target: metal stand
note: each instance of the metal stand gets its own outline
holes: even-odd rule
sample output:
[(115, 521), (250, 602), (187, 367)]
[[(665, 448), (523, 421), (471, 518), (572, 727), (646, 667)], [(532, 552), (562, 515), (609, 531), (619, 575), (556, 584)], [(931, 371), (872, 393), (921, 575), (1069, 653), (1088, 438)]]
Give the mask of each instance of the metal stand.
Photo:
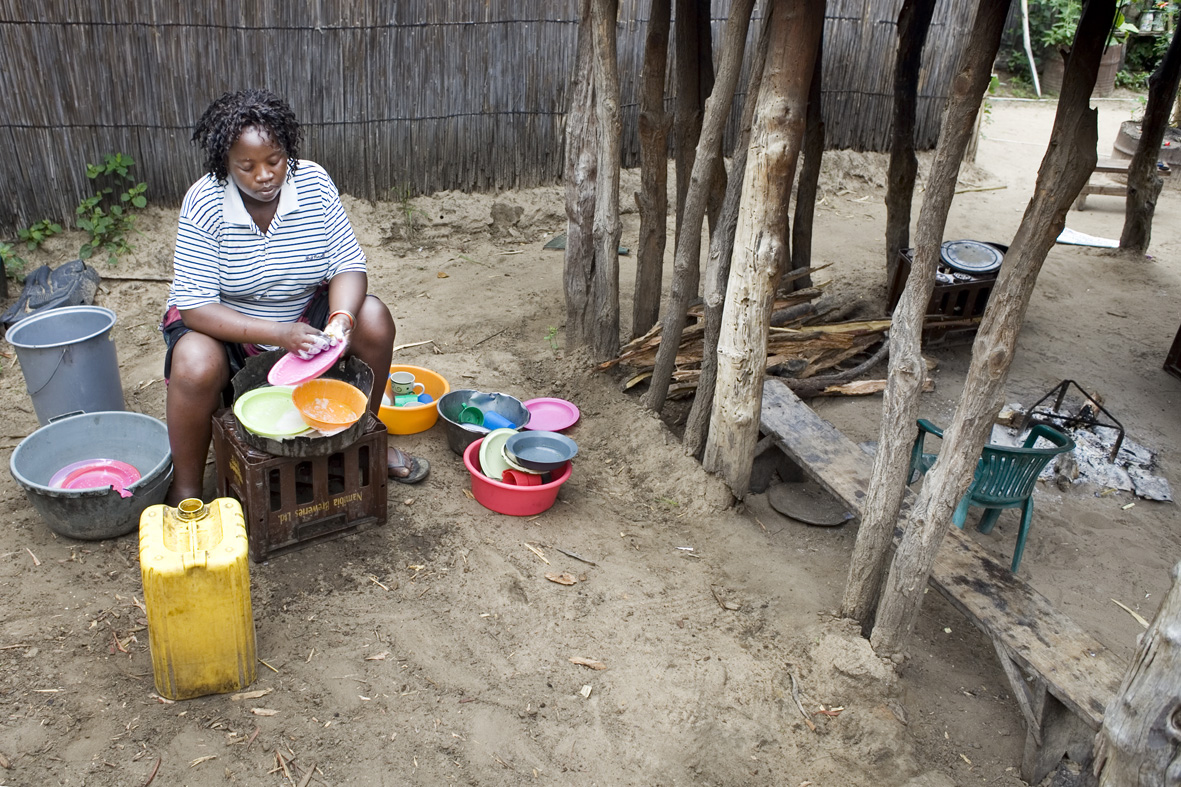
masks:
[[(1124, 438), (1124, 427), (1098, 401), (1072, 380), (1064, 380), (1032, 406), (1021, 419), (1018, 428), (1023, 431), (1032, 423), (1044, 423), (1051, 426), (1064, 425), (1070, 427), (1080, 426), (1109, 428), (1117, 430), (1117, 437), (1108, 458), (1112, 461), (1116, 459)], [(1085, 400), (1083, 409), (1076, 415), (1063, 414), (1059, 412), (1068, 391), (1072, 385)], [(1036, 409), (1051, 398), (1056, 396), (1053, 407), (1046, 409), (1039, 413)], [(1114, 423), (1103, 423), (1095, 416), (1095, 410), (1103, 414)]]

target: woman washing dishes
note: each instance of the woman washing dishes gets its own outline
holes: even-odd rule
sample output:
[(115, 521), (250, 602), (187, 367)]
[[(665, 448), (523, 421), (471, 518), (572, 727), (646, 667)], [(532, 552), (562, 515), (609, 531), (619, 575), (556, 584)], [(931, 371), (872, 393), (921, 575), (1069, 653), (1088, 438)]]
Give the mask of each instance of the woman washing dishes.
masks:
[[(366, 261), (330, 176), (315, 162), (298, 160), (300, 128), (289, 105), (268, 91), (247, 90), (221, 96), (208, 107), (198, 122), (192, 139), (204, 150), (206, 174), (188, 190), (181, 209), (174, 259), (174, 276), (161, 329), (167, 346), (164, 375), (168, 381), (166, 414), (175, 474), (166, 502), (171, 506), (188, 497), (201, 498), (205, 465), (212, 434), (212, 416), (222, 405), (222, 393), (248, 356), (277, 347), (307, 357), (338, 342), (376, 372), (369, 400), (373, 413), (378, 412), (397, 328), (386, 304), (367, 292)], [(429, 463), (392, 446), (388, 447), (388, 477), (405, 484), (421, 481), (429, 471)]]

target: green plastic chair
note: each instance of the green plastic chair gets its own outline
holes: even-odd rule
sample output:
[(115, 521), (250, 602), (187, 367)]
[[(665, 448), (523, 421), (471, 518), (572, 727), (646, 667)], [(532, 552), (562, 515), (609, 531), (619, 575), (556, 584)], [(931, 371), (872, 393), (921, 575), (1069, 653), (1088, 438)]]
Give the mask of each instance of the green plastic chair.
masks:
[[(952, 522), (962, 530), (970, 505), (985, 508), (977, 530), (985, 534), (991, 531), (1003, 509), (1022, 507), (1022, 518), (1010, 570), (1016, 573), (1022, 556), (1033, 513), (1033, 491), (1039, 474), (1053, 458), (1074, 448), (1074, 441), (1058, 430), (1045, 424), (1035, 424), (1023, 445), (1015, 447), (990, 444), (985, 446), (971, 485), (955, 509)], [(911, 484), (927, 472), (936, 461), (937, 455), (922, 452), (927, 432), (942, 439), (944, 431), (925, 419), (918, 419), (919, 431), (912, 450), (909, 476)], [(1040, 437), (1052, 443), (1052, 447), (1034, 448)]]

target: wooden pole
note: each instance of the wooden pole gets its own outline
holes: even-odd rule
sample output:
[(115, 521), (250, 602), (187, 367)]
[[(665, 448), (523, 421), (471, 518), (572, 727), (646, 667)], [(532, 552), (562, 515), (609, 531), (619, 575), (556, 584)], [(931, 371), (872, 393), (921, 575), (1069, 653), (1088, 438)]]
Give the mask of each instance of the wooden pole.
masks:
[(975, 342), (962, 396), (940, 450), (940, 459), (926, 476), (885, 583), (870, 644), (879, 655), (891, 657), (903, 651), (918, 614), (931, 568), (955, 506), (968, 485), (1003, 399), (1003, 388), (1039, 269), (1064, 226), (1067, 212), (1089, 177), (1096, 161), (1097, 112), (1089, 106), (1105, 41), (1116, 11), (1113, 0), (1090, 0), (1085, 4), (1064, 77), (1054, 125), (1032, 197), (991, 293)]
[(898, 252), (910, 246), (911, 210), (917, 173), (917, 161), (914, 138), (917, 107), (917, 90), (922, 54), (936, 0), (904, 0), (898, 18), (898, 49), (894, 70), (893, 123), (885, 202), (887, 216), (886, 233), (886, 260), (887, 282), (893, 282), (898, 264)]
[(737, 497), (747, 494), (757, 435), (771, 303), (778, 275), (786, 254), (787, 203), (803, 138), (811, 73), (824, 23), (824, 0), (776, 0), (770, 22), (772, 29), (743, 185), (730, 277), (718, 344), (718, 368), (709, 436), (702, 461), (706, 469), (721, 474)]
[(672, 120), (663, 107), (671, 13), (671, 0), (652, 0), (645, 43), (638, 125), (641, 159), (641, 190), (635, 194), (640, 221), (632, 321), (632, 336), (643, 335), (658, 322), (662, 290), (662, 277), (666, 244), (668, 202), (667, 193), (668, 147), (667, 139)]
[(947, 104), (916, 231), (916, 253), (905, 288), (894, 312), (891, 329), (888, 381), (883, 400), (878, 445), (864, 511), (853, 553), (841, 613), (868, 625), (879, 590), (907, 478), (910, 451), (915, 437), (920, 395), (926, 372), (921, 352), (921, 336), (927, 304), (932, 293), (944, 230), (954, 195), (959, 169), (984, 92), (987, 88), (1007, 12), (1007, 3), (980, 0), (967, 47), (962, 54)]
[(699, 457), (706, 443), (713, 398), (717, 367), (716, 353), (736, 228), (743, 180), (748, 153), (751, 128), (768, 47), (769, 19), (765, 17), (751, 65), (748, 87), (743, 106), (739, 137), (736, 143), (724, 200), (716, 228), (711, 234), (709, 251), (704, 280), (703, 347), (701, 373), (698, 385), (686, 424), (682, 443), (686, 454)]
[(593, 33), (591, 23), (591, 0), (580, 0), (575, 67), (572, 77), (571, 102), (566, 121), (565, 192), (567, 223), (567, 240), (564, 259), (564, 285), (566, 305), (566, 347), (568, 352), (588, 347), (594, 332), (594, 313), (591, 303), (591, 295), (594, 267), (593, 227), (595, 211), (598, 167), (598, 125), (595, 109)]
[(811, 274), (788, 279), (787, 274), (791, 271), (810, 268), (814, 219), (820, 172), (825, 142), (825, 128), (823, 120), (822, 87), (823, 65), (823, 34), (818, 45), (809, 91), (807, 115), (802, 153), (803, 158), (797, 185), (794, 220), (791, 224), (791, 264), (786, 266), (779, 284), (780, 291), (792, 291), (813, 287)]
[(1158, 197), (1163, 186), (1163, 181), (1155, 168), (1168, 122), (1171, 105), (1181, 83), (1181, 36), (1174, 34), (1164, 58), (1149, 79), (1148, 99), (1141, 125), (1140, 141), (1129, 165), (1127, 179), (1128, 188), (1125, 209), (1125, 221), (1120, 240), (1120, 249), (1143, 253), (1147, 251), (1151, 237), (1152, 222)]
[(701, 234), (714, 168), (721, 156), (721, 141), (740, 73), (745, 47), (745, 42), (754, 0), (734, 0), (727, 20), (722, 48), (722, 62), (718, 79), (707, 101), (680, 227), (676, 237), (673, 278), (669, 297), (662, 323), (661, 342), (658, 349), (649, 389), (644, 399), (645, 405), (658, 412), (663, 408), (672, 376), (685, 322), (688, 302), (697, 292), (698, 277), (692, 274), (699, 269)]
[[(676, 166), (675, 171), (676, 194), (675, 221), (676, 232), (679, 237), (684, 206), (697, 142), (700, 135), (704, 103), (710, 90), (701, 83), (712, 80), (712, 65), (708, 73), (703, 74), (701, 46), (706, 45), (706, 58), (711, 59), (711, 48), (708, 33), (710, 22), (710, 0), (675, 0), (674, 43), (675, 120), (674, 129)], [(702, 36), (703, 25), (707, 34)]]
[(1142, 636), (1137, 651), (1116, 698), (1106, 709), (1101, 730), (1097, 736), (1094, 768), (1100, 787), (1159, 787), (1181, 784), (1181, 638), (1181, 562), (1172, 569), (1173, 584), (1148, 629)]
[(622, 229), (619, 208), (622, 127), (619, 103), (620, 99), (616, 28), (618, 0), (592, 0), (594, 40), (595, 110), (598, 129), (598, 181), (595, 200), (594, 229), (594, 264), (591, 294), (591, 304), (594, 311), (594, 325), (590, 347), (595, 360), (607, 360), (618, 355), (620, 326), (618, 247)]

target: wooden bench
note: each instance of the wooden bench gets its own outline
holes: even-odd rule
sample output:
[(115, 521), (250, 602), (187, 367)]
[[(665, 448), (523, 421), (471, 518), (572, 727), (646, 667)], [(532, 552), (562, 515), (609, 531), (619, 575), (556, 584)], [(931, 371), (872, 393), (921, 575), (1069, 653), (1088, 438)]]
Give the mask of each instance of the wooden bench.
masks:
[[(1101, 183), (1094, 183), (1089, 181), (1084, 186), (1074, 204), (1076, 210), (1084, 210), (1086, 199), (1089, 195), (1122, 196), (1127, 196), (1127, 184)], [(1106, 159), (1099, 159), (1092, 173), (1112, 173), (1126, 176), (1130, 160)]]
[[(1087, 196), (1091, 195), (1112, 196), (1127, 196), (1127, 185), (1114, 183), (1094, 183), (1089, 181), (1082, 189), (1074, 204), (1074, 208), (1078, 210), (1084, 210)], [(1130, 160), (1120, 159), (1099, 159), (1093, 171), (1095, 173), (1106, 173), (1127, 176)], [(1171, 173), (1166, 169), (1160, 174), (1167, 175)]]
[[(1021, 772), (1027, 783), (1037, 784), (1066, 756), (1085, 765), (1091, 761), (1093, 734), (1100, 728), (1105, 708), (1118, 691), (1126, 666), (1108, 649), (1055, 609), (1049, 600), (1009, 571), (1008, 566), (995, 560), (965, 532), (949, 525), (928, 582), (990, 638), (1026, 722), (1027, 732)], [(760, 428), (790, 459), (860, 517), (871, 477), (872, 458), (804, 403), (781, 380), (765, 381)], [(903, 523), (915, 496), (907, 489), (899, 524)], [(900, 527), (895, 534), (896, 544), (901, 535)]]

